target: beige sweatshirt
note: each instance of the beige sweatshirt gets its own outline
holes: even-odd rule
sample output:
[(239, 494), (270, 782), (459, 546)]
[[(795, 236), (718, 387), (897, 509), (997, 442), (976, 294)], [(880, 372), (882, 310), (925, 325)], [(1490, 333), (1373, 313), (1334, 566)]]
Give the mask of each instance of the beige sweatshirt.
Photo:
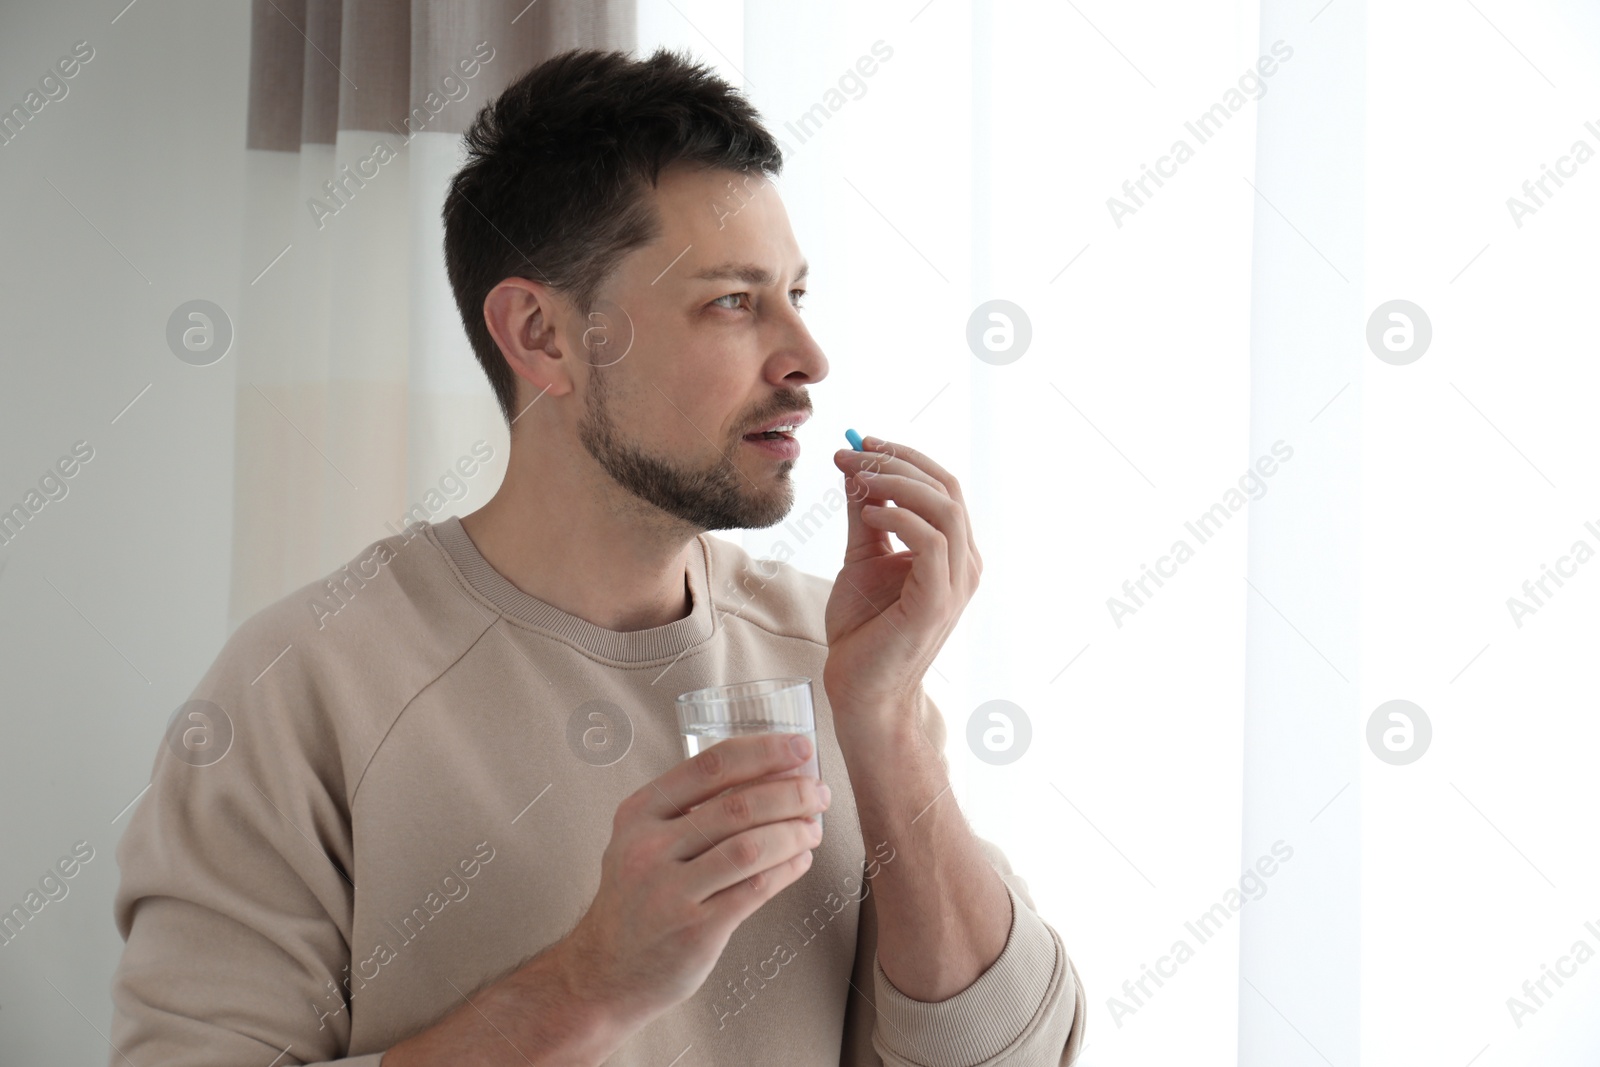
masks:
[[(971, 986), (941, 1003), (917, 1002), (894, 989), (877, 963), (874, 875), (896, 857), (892, 842), (865, 842), (821, 680), (826, 651), (823, 616), (832, 582), (702, 534), (687, 572), (692, 614), (663, 626), (632, 632), (607, 631), (524, 593), (488, 565), (454, 516), (376, 541), (327, 581), (307, 585), (241, 624), (173, 722), (156, 755), (151, 782), (115, 852), (122, 875), (113, 914), (126, 944), (113, 984), (112, 1064), (249, 1067), (329, 1062), (376, 1067), (385, 1049), (435, 1022), (484, 984), (568, 933), (592, 900), (619, 801), (686, 757), (672, 708), (676, 693), (725, 682), (797, 675), (813, 678), (821, 775), (834, 792), (813, 867), (736, 929), (711, 976), (692, 997), (634, 1034), (608, 1062), (619, 1065), (1067, 1065), (1083, 1041), (1085, 998), (1059, 935), (1036, 914), (1025, 884), (991, 842), (981, 844), (1010, 889), (1014, 920), (1002, 955)], [(937, 709), (926, 699), (925, 731), (942, 753), (945, 731)]]

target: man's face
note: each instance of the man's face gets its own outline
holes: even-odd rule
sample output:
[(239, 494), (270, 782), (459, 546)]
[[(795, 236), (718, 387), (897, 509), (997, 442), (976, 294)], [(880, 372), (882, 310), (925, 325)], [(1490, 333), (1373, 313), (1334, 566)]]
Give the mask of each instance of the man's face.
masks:
[[(795, 462), (745, 439), (745, 435), (793, 412), (810, 413), (812, 404), (802, 386), (824, 379), (829, 366), (796, 309), (804, 288), (802, 259), (776, 188), (766, 180), (729, 171), (668, 168), (652, 194), (663, 232), (658, 241), (627, 254), (603, 289), (586, 325), (580, 319), (568, 346), (585, 360), (586, 411), (577, 431), (584, 448), (622, 489), (700, 530), (763, 528), (779, 522), (791, 509), (795, 498), (789, 475)], [(743, 279), (719, 268), (750, 269)]]

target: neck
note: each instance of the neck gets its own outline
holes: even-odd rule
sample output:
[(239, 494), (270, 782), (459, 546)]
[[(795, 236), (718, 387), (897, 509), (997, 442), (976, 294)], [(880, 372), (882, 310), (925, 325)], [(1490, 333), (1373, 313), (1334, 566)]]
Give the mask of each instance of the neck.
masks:
[[(696, 533), (620, 490), (585, 453), (581, 470), (565, 465), (533, 462), (513, 445), (505, 481), (488, 504), (460, 519), (463, 527), (487, 562), (521, 591), (594, 625), (622, 633), (662, 626), (686, 617), (692, 611), (686, 576)], [(598, 496), (592, 489), (597, 483), (605, 487)]]

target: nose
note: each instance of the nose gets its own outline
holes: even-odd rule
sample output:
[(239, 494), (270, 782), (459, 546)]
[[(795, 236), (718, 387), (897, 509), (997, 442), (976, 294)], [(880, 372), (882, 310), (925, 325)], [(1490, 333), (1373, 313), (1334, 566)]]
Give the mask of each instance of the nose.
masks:
[(804, 382), (819, 382), (827, 376), (829, 368), (828, 360), (797, 312), (791, 310), (784, 323), (785, 336), (779, 340), (779, 346), (768, 363), (769, 376), (774, 384), (791, 386)]

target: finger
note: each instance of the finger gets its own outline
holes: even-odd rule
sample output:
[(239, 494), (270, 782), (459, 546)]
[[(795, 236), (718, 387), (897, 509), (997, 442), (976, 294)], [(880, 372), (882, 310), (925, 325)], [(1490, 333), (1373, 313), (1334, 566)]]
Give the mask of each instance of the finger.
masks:
[(820, 843), (822, 830), (819, 823), (804, 818), (788, 820), (747, 830), (721, 842), (684, 866), (689, 898), (696, 903), (703, 902), (730, 887), (754, 880), (754, 876), (791, 860), (802, 852), (808, 852)]
[(864, 438), (864, 451), (872, 452), (903, 461), (926, 473), (929, 477), (942, 486), (949, 495), (958, 501), (962, 499), (958, 482), (946, 469), (920, 451), (896, 442), (890, 442), (875, 438)]
[(863, 513), (863, 520), (876, 528), (893, 531), (912, 552), (911, 576), (933, 595), (953, 595), (949, 537), (909, 507), (874, 508)]
[(727, 789), (752, 781), (765, 775), (792, 769), (810, 760), (815, 770), (815, 749), (810, 739), (798, 734), (769, 733), (724, 740), (693, 757), (681, 762), (654, 780), (636, 795), (638, 804), (647, 815), (660, 819), (677, 817)]
[(757, 910), (762, 905), (803, 876), (812, 864), (814, 853), (806, 848), (785, 862), (777, 864), (736, 883), (703, 901), (702, 906), (721, 916), (725, 924), (736, 927)]
[[(899, 443), (886, 441), (873, 437), (863, 438), (864, 450), (890, 455), (906, 460), (936, 479), (950, 496), (966, 511), (966, 503), (958, 479), (945, 468), (922, 452)], [(967, 525), (967, 547), (975, 563), (981, 568), (981, 561), (969, 521)]]
[(693, 859), (736, 834), (755, 827), (795, 818), (809, 818), (827, 807), (819, 782), (807, 775), (800, 774), (738, 788), (712, 799), (681, 817), (676, 843), (669, 854), (679, 860)]
[[(901, 506), (892, 510), (909, 510), (944, 536), (946, 554), (944, 561), (943, 582), (953, 588), (959, 587), (968, 541), (965, 526), (965, 512), (961, 505), (938, 489), (904, 476), (879, 473), (864, 476), (872, 497), (890, 500)], [(867, 524), (876, 529), (891, 529), (898, 535), (901, 530), (872, 520)], [(918, 548), (903, 535), (901, 539), (910, 549)], [(868, 512), (868, 516), (882, 513)]]
[(845, 459), (837, 453), (834, 460), (846, 474), (847, 521), (847, 540), (845, 560), (849, 562), (892, 554), (894, 550), (886, 533), (872, 528), (861, 521), (861, 511), (863, 504), (867, 502), (869, 492), (865, 483), (857, 479), (853, 473), (859, 461)]
[[(862, 505), (881, 504), (890, 499), (883, 491), (875, 490), (873, 476), (877, 474), (894, 474), (922, 483), (948, 500), (948, 493), (938, 480), (909, 461), (885, 452), (861, 453), (842, 451), (836, 458), (847, 475), (847, 489), (853, 509), (847, 516), (858, 521), (851, 529), (851, 538), (847, 544), (847, 562), (871, 555), (887, 555), (894, 551), (885, 534), (859, 522), (859, 515)], [(854, 553), (857, 546), (870, 546), (870, 552)]]
[(846, 450), (841, 452), (841, 468), (848, 473), (855, 471), (880, 471), (914, 478), (938, 489), (941, 493), (948, 495), (946, 488), (938, 479), (909, 460), (886, 452), (855, 452)]

